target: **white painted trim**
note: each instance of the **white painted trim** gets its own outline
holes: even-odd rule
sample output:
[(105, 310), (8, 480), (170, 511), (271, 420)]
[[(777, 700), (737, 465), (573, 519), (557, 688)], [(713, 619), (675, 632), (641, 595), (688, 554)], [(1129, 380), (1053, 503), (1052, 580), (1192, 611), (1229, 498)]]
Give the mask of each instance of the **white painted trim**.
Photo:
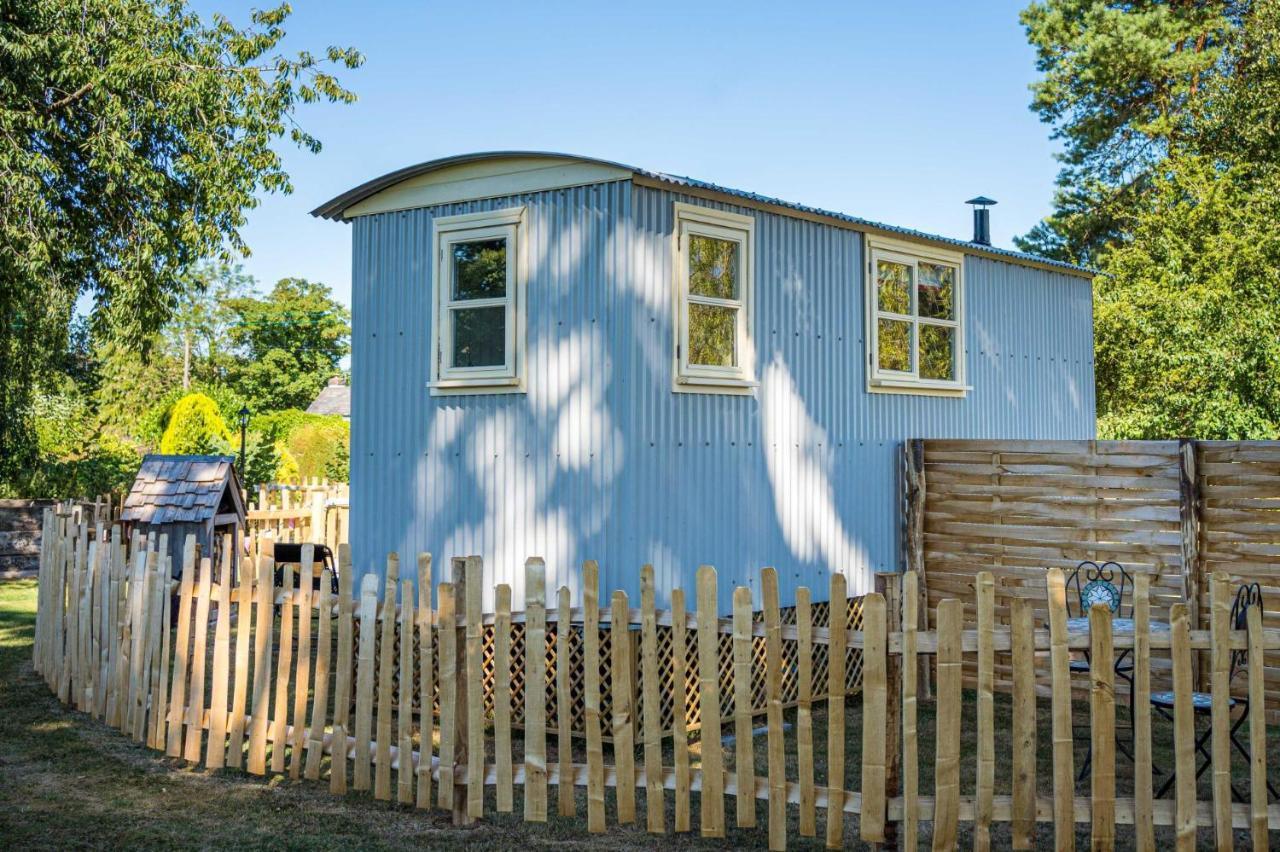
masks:
[[(864, 277), (864, 298), (866, 391), (876, 393), (914, 394), (934, 396), (963, 397), (973, 388), (967, 384), (967, 356), (965, 346), (966, 304), (964, 282), (964, 253), (918, 243), (867, 234), (864, 241), (865, 266)], [(954, 301), (954, 320), (925, 319), (918, 316), (917, 301), (919, 276), (918, 265), (920, 261), (946, 264), (956, 270)], [(922, 324), (953, 328), (955, 332), (954, 353), (956, 376), (951, 382), (919, 378), (919, 329)], [(886, 259), (912, 266), (911, 314), (905, 315), (878, 311), (875, 264), (877, 259)], [(880, 317), (911, 322), (911, 349), (912, 369), (908, 372), (880, 370), (878, 366), (878, 321)]]
[[(430, 354), (431, 395), (523, 392), (526, 357), (526, 301), (527, 253), (525, 243), (525, 207), (519, 206), (497, 210), (434, 218), (432, 223), (431, 294), (432, 349)], [(445, 260), (446, 248), (453, 243), (502, 236), (508, 245), (507, 290), (505, 297), (479, 300), (452, 300), (449, 296), (450, 268)], [(501, 367), (450, 367), (446, 363), (452, 348), (449, 312), (465, 305), (480, 307), (506, 306), (506, 361)]]
[(399, 182), (343, 210), (341, 215), (346, 218), (480, 199), (502, 197), (632, 178), (630, 170), (606, 164), (572, 159), (549, 159), (545, 157), (512, 157), (464, 163), (440, 169)]
[[(673, 259), (672, 292), (672, 363), (673, 391), (684, 393), (725, 393), (748, 394), (759, 384), (755, 380), (754, 314), (755, 217), (673, 201), (672, 254)], [(731, 300), (690, 296), (688, 290), (688, 266), (686, 260), (686, 241), (691, 234), (738, 242), (740, 299)], [(738, 311), (735, 345), (738, 365), (732, 368), (688, 364), (688, 307), (690, 302), (732, 308)]]

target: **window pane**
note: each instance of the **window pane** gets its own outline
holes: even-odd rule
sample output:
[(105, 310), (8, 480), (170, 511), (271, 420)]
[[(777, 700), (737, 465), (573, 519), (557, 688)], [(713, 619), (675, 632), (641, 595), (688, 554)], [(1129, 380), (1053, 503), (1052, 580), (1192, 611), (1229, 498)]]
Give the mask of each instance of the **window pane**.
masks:
[(890, 261), (878, 260), (877, 265), (878, 310), (901, 314), (911, 314), (910, 300), (912, 271), (910, 266)]
[(738, 242), (697, 235), (689, 235), (689, 292), (694, 295), (726, 299), (738, 299)]
[(903, 372), (911, 372), (911, 323), (884, 319), (879, 319), (878, 324), (878, 364), (880, 369)]
[(480, 308), (455, 309), (451, 311), (453, 324), (453, 343), (452, 364), (454, 368), (501, 366), (505, 364), (506, 321), (506, 308), (502, 306)]
[(922, 262), (919, 266), (918, 311), (920, 317), (943, 319), (954, 319), (954, 309), (953, 302), (955, 269), (951, 266)]
[(689, 347), (688, 360), (691, 365), (736, 367), (736, 331), (737, 309), (691, 303), (689, 307)]
[(921, 324), (919, 329), (920, 339), (920, 377), (924, 379), (945, 380), (953, 380), (955, 376), (954, 363), (953, 328)]
[(507, 274), (506, 239), (494, 239), (452, 244), (453, 280), (453, 299), (462, 300), (505, 297), (506, 293)]

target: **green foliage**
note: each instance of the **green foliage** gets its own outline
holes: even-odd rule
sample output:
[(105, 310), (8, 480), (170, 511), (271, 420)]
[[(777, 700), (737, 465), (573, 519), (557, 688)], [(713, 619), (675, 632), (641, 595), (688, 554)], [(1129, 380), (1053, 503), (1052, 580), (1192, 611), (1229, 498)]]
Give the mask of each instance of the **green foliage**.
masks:
[(280, 459), (275, 449), (274, 442), (256, 433), (251, 432), (247, 435), (245, 458), (245, 471), (243, 477), (245, 487), (253, 489), (256, 485), (275, 481), (276, 472), (280, 465)]
[(275, 453), (277, 460), (277, 466), (271, 481), (286, 483), (297, 483), (300, 478), (298, 462), (289, 450), (284, 441), (277, 441), (274, 446)]
[[(350, 438), (349, 425), (343, 418), (335, 416), (312, 416), (317, 418), (299, 425), (287, 438), (287, 447), (298, 465), (298, 475), (304, 478), (327, 476), (329, 470), (345, 467), (339, 458), (340, 448), (348, 448)], [(345, 472), (342, 476), (333, 478), (346, 481)]]
[(278, 465), (283, 472), (281, 481), (294, 481), (300, 477), (327, 477), (335, 482), (348, 480), (350, 430), (349, 423), (339, 416), (311, 414), (297, 409), (287, 409), (253, 417), (250, 426), (250, 437), (275, 446), (280, 460)]
[(1043, 76), (1033, 87), (1033, 109), (1064, 144), (1054, 213), (1016, 244), (1025, 250), (1073, 262), (1091, 263), (1104, 247), (1127, 229), (1127, 216), (1141, 205), (1164, 158), (1200, 135), (1202, 118), (1211, 107), (1204, 98), (1224, 78), (1248, 72), (1236, 62), (1247, 28), (1272, 0), (1188, 4), (1174, 0), (1118, 4), (1105, 0), (1036, 0), (1021, 15)]
[(332, 298), (331, 290), (323, 284), (287, 277), (279, 281), (265, 298), (246, 297), (230, 300), (228, 304), (236, 317), (230, 336), (242, 354), (233, 376), (234, 384), (254, 411), (264, 411), (307, 406), (337, 369), (340, 361), (349, 351), (350, 317), (345, 307)]
[(320, 144), (295, 123), (298, 105), (317, 101), (348, 102), (355, 99), (325, 68), (330, 65), (357, 68), (363, 58), (353, 49), (330, 47), (321, 54), (280, 52), (289, 5), (254, 11), (250, 25), (240, 29), (218, 14), (205, 22), (180, 0), (19, 0), (5, 4), (0, 34), (0, 247), (0, 478), (22, 471), (36, 456), (31, 403), (37, 377), (64, 348), (73, 306), (85, 294), (94, 299), (94, 327), (103, 337), (142, 352), (171, 313), (183, 274), (198, 257), (229, 258), (247, 249), (240, 235), (247, 210), (257, 205), (260, 192), (290, 192), (292, 187), (275, 144), (284, 135), (313, 152)]
[(182, 397), (174, 406), (160, 443), (160, 452), (166, 454), (216, 454), (231, 452), (232, 438), (215, 401), (204, 394), (194, 393)]
[(1226, 169), (1206, 158), (1186, 156), (1169, 162), (1169, 172), (1153, 182), (1153, 203), (1137, 220), (1131, 238), (1102, 256), (1104, 274), (1096, 282), (1096, 361), (1100, 435), (1111, 438), (1277, 439), (1280, 433), (1280, 338), (1280, 228), (1280, 170)]

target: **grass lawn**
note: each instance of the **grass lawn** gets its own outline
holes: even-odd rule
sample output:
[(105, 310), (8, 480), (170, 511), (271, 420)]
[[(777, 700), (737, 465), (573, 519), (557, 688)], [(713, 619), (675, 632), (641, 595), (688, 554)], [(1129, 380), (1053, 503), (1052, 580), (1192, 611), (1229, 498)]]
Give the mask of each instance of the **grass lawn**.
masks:
[[(461, 847), (524, 848), (571, 847), (590, 849), (625, 847), (676, 849), (764, 848), (766, 803), (757, 801), (758, 829), (730, 829), (725, 840), (704, 840), (694, 834), (655, 836), (644, 833), (644, 792), (639, 792), (639, 826), (615, 827), (611, 792), (606, 794), (611, 829), (604, 835), (587, 835), (584, 818), (552, 818), (545, 826), (522, 823), (519, 812), (521, 789), (516, 790), (517, 814), (489, 816), (473, 828), (453, 828), (447, 813), (419, 811), (373, 800), (367, 792), (331, 797), (326, 783), (294, 782), (279, 776), (260, 778), (235, 770), (194, 769), (137, 745), (114, 729), (60, 705), (31, 667), (31, 648), (35, 616), (35, 582), (22, 580), (0, 583), (0, 847), (31, 849), (104, 848), (259, 848), (263, 849)], [(996, 696), (996, 792), (1009, 790), (1009, 702)], [(854, 695), (847, 704), (847, 788), (859, 789), (860, 700)], [(974, 791), (975, 704), (968, 696), (962, 728), (962, 793)], [(1048, 702), (1041, 703), (1039, 717), (1040, 795), (1051, 795)], [(826, 715), (815, 711), (814, 736), (819, 781), (825, 778)], [(1154, 718), (1156, 761), (1172, 764), (1170, 726)], [(791, 807), (790, 849), (820, 849), (822, 840), (798, 837), (795, 807)], [(1132, 765), (1118, 755), (1118, 796), (1131, 794)], [(933, 706), (921, 704), (921, 746), (933, 741)], [(932, 753), (921, 749), (921, 792), (932, 791)], [(1280, 730), (1269, 730), (1269, 767), (1280, 766)], [(993, 847), (1007, 848), (1010, 838), (1007, 824), (993, 826)], [(856, 817), (845, 823), (845, 846), (859, 849)], [(754, 747), (757, 772), (763, 776), (767, 765), (763, 735)], [(1041, 848), (1051, 848), (1052, 827), (1041, 823), (1038, 837)], [(788, 734), (788, 777), (795, 778), (794, 742)], [(1247, 769), (1238, 758), (1233, 768), (1247, 791)], [(1118, 826), (1119, 848), (1129, 848), (1129, 829)], [(1170, 830), (1158, 828), (1158, 843), (1173, 842)], [(578, 814), (585, 815), (585, 790), (578, 789)], [(1200, 798), (1210, 798), (1207, 772), (1200, 786)], [(1084, 730), (1078, 732), (1077, 762), (1083, 758)], [(736, 807), (726, 800), (726, 818), (732, 825)], [(1088, 827), (1081, 825), (1077, 843), (1088, 843)], [(961, 845), (969, 845), (968, 827), (961, 825)], [(1209, 829), (1201, 829), (1201, 844), (1211, 843)], [(732, 745), (727, 746), (726, 765), (733, 767)], [(929, 838), (929, 824), (921, 824), (922, 841)], [(554, 786), (548, 793), (553, 814), (556, 802)], [(668, 825), (672, 822), (671, 795), (667, 795)], [(1077, 706), (1078, 721), (1083, 722), (1087, 707)], [(555, 761), (554, 740), (551, 736), (549, 760)], [(1087, 796), (1087, 778), (1077, 790)], [(823, 831), (824, 815), (818, 814), (818, 830)], [(523, 753), (517, 736), (515, 755)]]

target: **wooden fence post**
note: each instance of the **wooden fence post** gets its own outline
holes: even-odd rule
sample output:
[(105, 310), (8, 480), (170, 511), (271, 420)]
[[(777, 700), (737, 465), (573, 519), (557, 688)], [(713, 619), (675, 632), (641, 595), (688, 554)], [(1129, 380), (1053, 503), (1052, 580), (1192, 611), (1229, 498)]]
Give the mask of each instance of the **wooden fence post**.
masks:
[[(924, 524), (927, 492), (924, 462), (924, 440), (912, 439), (903, 443), (903, 483), (904, 539), (903, 568), (916, 573), (919, 598), (917, 629), (928, 629), (928, 600), (924, 553)], [(927, 655), (918, 667), (919, 677), (918, 690), (921, 696), (927, 699), (932, 697), (930, 661)]]
[[(1180, 545), (1181, 567), (1184, 596), (1188, 604), (1192, 630), (1202, 627), (1200, 615), (1201, 568), (1199, 554), (1201, 511), (1196, 455), (1196, 440), (1183, 438), (1179, 440), (1178, 452), (1179, 472)], [(1207, 674), (1202, 668), (1205, 662), (1203, 655), (1199, 655), (1198, 664), (1193, 670), (1197, 689), (1201, 689)]]
[[(462, 627), (456, 627), (454, 649), (455, 703), (454, 744), (452, 765), (448, 767), (442, 765), (441, 772), (450, 771), (454, 780), (453, 786), (452, 819), (455, 826), (471, 825), (475, 820), (468, 814), (467, 787), (463, 784), (458, 783), (458, 771), (466, 767), (470, 757), (468, 753), (468, 684), (466, 628), (464, 618)], [(454, 557), (451, 561), (455, 606), (460, 603), (464, 610), (468, 599), (468, 582), (467, 559)]]
[[(886, 684), (887, 690), (885, 742), (886, 765), (885, 790), (887, 799), (891, 800), (901, 794), (902, 768), (901, 732), (902, 686), (902, 655), (887, 653)], [(896, 572), (882, 572), (875, 575), (875, 590), (885, 598), (887, 634), (891, 635), (903, 630), (903, 574)], [(888, 848), (896, 848), (899, 844), (898, 823), (889, 819), (886, 812), (885, 843)]]

